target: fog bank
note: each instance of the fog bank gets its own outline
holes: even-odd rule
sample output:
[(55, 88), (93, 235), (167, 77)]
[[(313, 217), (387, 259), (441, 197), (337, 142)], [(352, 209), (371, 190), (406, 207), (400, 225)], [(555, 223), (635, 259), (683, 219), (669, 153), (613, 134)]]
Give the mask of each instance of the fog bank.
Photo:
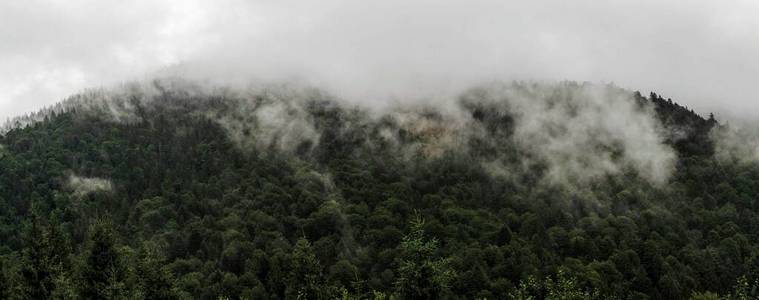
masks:
[(752, 88), (759, 71), (759, 2), (746, 0), (729, 2), (697, 1), (683, 5), (678, 1), (541, 1), (519, 2), (489, 1), (356, 1), (333, 0), (316, 2), (219, 0), (212, 3), (198, 0), (120, 1), (13, 1), (0, 2), (0, 119), (39, 109), (83, 89), (160, 76), (179, 76), (230, 85), (269, 80), (298, 80), (324, 88), (341, 97), (377, 106), (402, 99), (438, 99), (487, 80), (562, 80), (612, 82), (629, 89), (661, 93), (703, 113), (718, 109), (745, 115), (759, 110), (759, 90)]

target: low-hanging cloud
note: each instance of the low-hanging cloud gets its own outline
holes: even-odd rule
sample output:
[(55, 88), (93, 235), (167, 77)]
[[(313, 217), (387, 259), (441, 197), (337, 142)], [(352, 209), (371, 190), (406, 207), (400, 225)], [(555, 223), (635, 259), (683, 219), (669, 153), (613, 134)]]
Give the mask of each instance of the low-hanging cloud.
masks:
[[(377, 143), (385, 145), (384, 151), (394, 151), (403, 159), (436, 159), (448, 152), (466, 153), (479, 160), (484, 169), (496, 176), (515, 176), (544, 169), (543, 176), (548, 182), (573, 185), (586, 183), (606, 176), (632, 171), (645, 180), (657, 184), (665, 183), (673, 170), (676, 155), (671, 147), (665, 144), (666, 134), (654, 113), (652, 103), (635, 98), (633, 92), (612, 85), (569, 82), (492, 82), (460, 91), (457, 98), (426, 103), (415, 101), (400, 101), (380, 111), (368, 105), (358, 105), (317, 88), (290, 83), (271, 85), (252, 85), (244, 89), (208, 85), (175, 78), (126, 85), (113, 90), (96, 90), (71, 97), (63, 106), (79, 112), (114, 122), (131, 123), (150, 121), (139, 114), (156, 110), (175, 110), (216, 121), (240, 150), (281, 151), (308, 156), (312, 149), (320, 146), (321, 136), (328, 131), (331, 136), (360, 136), (358, 147), (375, 147)], [(342, 120), (328, 126), (332, 117)]]
[(751, 87), (759, 69), (759, 3), (750, 0), (729, 2), (697, 1), (685, 6), (676, 1), (453, 1), (360, 1), (331, 0), (318, 2), (221, 0), (213, 3), (198, 0), (120, 1), (50, 1), (42, 0), (22, 1), (10, 0), (0, 4), (0, 119), (36, 110), (83, 89), (159, 75), (174, 75), (229, 84), (294, 77), (327, 89), (341, 97), (380, 106), (392, 99), (447, 97), (484, 80), (564, 80), (612, 82), (627, 88), (660, 92), (699, 110), (720, 108), (740, 112), (759, 111), (759, 92)]
[[(496, 83), (474, 89), (464, 97), (464, 102), (489, 110), (491, 114), (507, 116), (513, 121), (513, 128), (509, 139), (521, 152), (524, 165), (531, 163), (531, 158), (547, 163), (547, 179), (554, 182), (576, 182), (583, 183), (606, 175), (617, 174), (628, 169), (634, 170), (642, 177), (654, 183), (665, 183), (672, 172), (676, 156), (672, 148), (665, 145), (660, 126), (649, 103), (638, 103), (631, 92), (611, 85), (581, 84), (566, 82), (556, 84), (528, 82), (507, 84)], [(492, 170), (494, 161), (487, 165)]]
[(245, 149), (253, 146), (259, 149), (273, 148), (281, 150), (292, 151), (301, 148), (310, 148), (318, 142), (319, 135), (305, 107), (305, 100), (317, 100), (322, 97), (317, 90), (292, 88), (281, 85), (279, 86), (247, 89), (243, 95), (236, 95), (229, 99), (232, 103), (229, 110), (211, 112), (206, 115), (216, 121), (225, 129), (231, 140)]
[(721, 162), (744, 164), (759, 163), (759, 124), (751, 123), (739, 123), (731, 125), (727, 124), (713, 128), (710, 134), (710, 138), (714, 141), (715, 151), (715, 157)]

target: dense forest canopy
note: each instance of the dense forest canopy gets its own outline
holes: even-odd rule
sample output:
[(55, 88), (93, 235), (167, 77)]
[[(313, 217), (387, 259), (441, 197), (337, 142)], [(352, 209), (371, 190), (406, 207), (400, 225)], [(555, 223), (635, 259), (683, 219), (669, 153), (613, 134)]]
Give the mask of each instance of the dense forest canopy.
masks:
[(72, 298), (219, 299), (689, 299), (756, 297), (759, 277), (758, 151), (726, 126), (653, 93), (646, 97), (614, 86), (583, 83), (493, 83), (471, 88), (446, 105), (410, 105), (371, 109), (345, 102), (317, 89), (284, 85), (246, 89), (212, 88), (172, 78), (109, 90), (86, 91), (39, 113), (11, 121), (0, 136), (0, 298), (19, 299)]

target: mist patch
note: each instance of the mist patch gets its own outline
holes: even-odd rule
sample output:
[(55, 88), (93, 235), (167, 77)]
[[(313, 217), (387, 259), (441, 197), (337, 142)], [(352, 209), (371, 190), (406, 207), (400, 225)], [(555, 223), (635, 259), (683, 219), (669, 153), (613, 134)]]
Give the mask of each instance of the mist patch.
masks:
[[(546, 165), (545, 178), (554, 183), (586, 182), (606, 175), (615, 174), (631, 168), (643, 178), (654, 183), (665, 183), (673, 171), (676, 155), (673, 149), (665, 144), (660, 132), (660, 126), (651, 108), (636, 104), (631, 92), (608, 85), (581, 84), (566, 82), (557, 84), (529, 83), (493, 84), (471, 90), (462, 97), (462, 105), (483, 106), (498, 115), (507, 116), (512, 123), (503, 138), (510, 140), (521, 154), (523, 168), (529, 168), (536, 160)], [(487, 167), (492, 170), (495, 166), (492, 160)]]
[(83, 177), (72, 174), (68, 178), (66, 185), (76, 196), (83, 196), (94, 193), (106, 192), (110, 192), (113, 190), (113, 186), (110, 180), (102, 178), (92, 177)]

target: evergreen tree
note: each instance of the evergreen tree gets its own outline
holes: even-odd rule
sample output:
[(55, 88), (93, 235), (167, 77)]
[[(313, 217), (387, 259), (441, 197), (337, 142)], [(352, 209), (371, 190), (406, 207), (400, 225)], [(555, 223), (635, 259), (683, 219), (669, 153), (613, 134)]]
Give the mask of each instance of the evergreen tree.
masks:
[(47, 221), (41, 217), (38, 209), (34, 204), (31, 212), (32, 216), (29, 225), (23, 234), (25, 247), (22, 251), (22, 263), (21, 272), (24, 283), (24, 290), (27, 298), (40, 299), (48, 299), (55, 293), (60, 293), (64, 290), (72, 288), (66, 282), (70, 279), (69, 269), (70, 271), (69, 255), (70, 251), (68, 239), (60, 229), (59, 224), (54, 220)]
[(116, 246), (116, 238), (110, 221), (100, 220), (91, 226), (89, 232), (89, 245), (84, 255), (84, 264), (81, 268), (82, 289), (81, 294), (83, 298), (92, 299), (110, 299), (123, 298), (127, 296), (127, 288), (124, 280), (126, 276), (126, 269), (123, 265), (122, 258)]
[(418, 214), (411, 221), (411, 232), (404, 236), (400, 246), (401, 258), (397, 271), (398, 277), (395, 282), (395, 292), (401, 299), (439, 299), (446, 293), (455, 277), (455, 272), (450, 268), (448, 259), (439, 257), (438, 241), (434, 239), (426, 239), (423, 227), (425, 222)]
[(175, 281), (172, 274), (164, 267), (165, 263), (155, 246), (148, 243), (143, 243), (139, 250), (139, 254), (136, 271), (139, 286), (139, 290), (145, 299), (170, 300), (179, 298)]
[(328, 299), (330, 294), (329, 290), (325, 289), (324, 280), (320, 264), (314, 253), (313, 249), (309, 241), (304, 238), (300, 238), (296, 243), (292, 252), (291, 257), (292, 269), (290, 273), (286, 295), (286, 299)]

